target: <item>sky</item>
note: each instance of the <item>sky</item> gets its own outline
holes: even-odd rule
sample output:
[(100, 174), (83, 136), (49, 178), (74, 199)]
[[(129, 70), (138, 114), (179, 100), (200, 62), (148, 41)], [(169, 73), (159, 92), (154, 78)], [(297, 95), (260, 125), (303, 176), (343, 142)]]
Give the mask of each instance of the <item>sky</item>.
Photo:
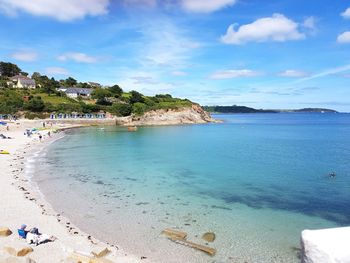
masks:
[(92, 81), (107, 85), (119, 84), (125, 91), (136, 90), (148, 95), (169, 93), (177, 97), (186, 98), (204, 105), (244, 105), (257, 108), (276, 109), (315, 107), (323, 107), (350, 112), (350, 2), (342, 0), (197, 0), (11, 0), (0, 0), (0, 60), (15, 63), (30, 74), (36, 71), (57, 79), (64, 79), (71, 76), (82, 82)]

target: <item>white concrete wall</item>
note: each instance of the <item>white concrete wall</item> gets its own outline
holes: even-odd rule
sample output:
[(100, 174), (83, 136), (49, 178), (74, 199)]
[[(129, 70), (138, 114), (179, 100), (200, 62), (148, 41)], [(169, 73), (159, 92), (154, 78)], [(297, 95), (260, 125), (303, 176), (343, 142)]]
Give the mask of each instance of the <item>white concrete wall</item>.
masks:
[(79, 96), (75, 93), (68, 93), (67, 96), (71, 98), (76, 98)]
[(341, 228), (335, 228), (316, 230), (306, 230), (302, 231), (301, 237), (302, 255), (302, 263), (350, 263), (350, 227), (343, 227)]

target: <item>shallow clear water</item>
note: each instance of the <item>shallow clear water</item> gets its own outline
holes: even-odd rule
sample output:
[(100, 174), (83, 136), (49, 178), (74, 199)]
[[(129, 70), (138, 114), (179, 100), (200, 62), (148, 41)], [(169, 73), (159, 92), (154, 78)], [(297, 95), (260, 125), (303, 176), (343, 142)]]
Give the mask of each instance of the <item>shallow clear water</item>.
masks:
[[(298, 262), (297, 254), (299, 245), (300, 232), (307, 228), (312, 229), (348, 225), (350, 221), (350, 122), (350, 114), (240, 114), (234, 115), (216, 115), (215, 117), (226, 121), (221, 124), (140, 128), (137, 132), (129, 132), (119, 127), (101, 127), (86, 128), (67, 132), (67, 136), (49, 146), (38, 161), (34, 179), (47, 199), (57, 211), (67, 216), (81, 229), (101, 239), (118, 244), (126, 250), (159, 262)], [(188, 239), (205, 244), (200, 235), (208, 231), (216, 232), (217, 239), (208, 245), (217, 248), (217, 255), (213, 257), (169, 241), (159, 233), (166, 227), (178, 228), (189, 233)], [(328, 178), (328, 174), (333, 171), (337, 174), (336, 178)]]

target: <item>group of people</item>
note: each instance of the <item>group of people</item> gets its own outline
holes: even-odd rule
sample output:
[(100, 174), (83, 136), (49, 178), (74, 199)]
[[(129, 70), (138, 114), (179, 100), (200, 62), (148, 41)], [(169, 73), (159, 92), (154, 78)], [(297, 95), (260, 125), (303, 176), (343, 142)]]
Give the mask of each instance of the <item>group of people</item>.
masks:
[(28, 244), (32, 244), (37, 245), (45, 243), (54, 241), (56, 239), (54, 236), (50, 236), (46, 234), (43, 234), (39, 232), (38, 228), (34, 227), (29, 230), (27, 230), (27, 225), (23, 224), (22, 224), (20, 228), (19, 230), (18, 228), (18, 233), (19, 237), (24, 239), (26, 240)]
[[(24, 135), (25, 135), (29, 138), (33, 135), (33, 131), (30, 129), (26, 129), (24, 133)], [(43, 137), (42, 134), (38, 133), (38, 137), (40, 141), (44, 138)], [(47, 134), (50, 138), (51, 136), (51, 131), (48, 131)]]

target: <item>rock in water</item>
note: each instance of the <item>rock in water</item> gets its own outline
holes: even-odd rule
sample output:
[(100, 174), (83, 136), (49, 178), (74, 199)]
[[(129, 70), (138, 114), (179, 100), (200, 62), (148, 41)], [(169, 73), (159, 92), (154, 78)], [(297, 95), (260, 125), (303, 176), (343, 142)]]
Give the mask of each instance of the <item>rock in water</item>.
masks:
[(203, 234), (202, 239), (206, 240), (208, 242), (213, 242), (215, 239), (216, 238), (215, 233), (211, 232), (206, 232), (208, 233)]

